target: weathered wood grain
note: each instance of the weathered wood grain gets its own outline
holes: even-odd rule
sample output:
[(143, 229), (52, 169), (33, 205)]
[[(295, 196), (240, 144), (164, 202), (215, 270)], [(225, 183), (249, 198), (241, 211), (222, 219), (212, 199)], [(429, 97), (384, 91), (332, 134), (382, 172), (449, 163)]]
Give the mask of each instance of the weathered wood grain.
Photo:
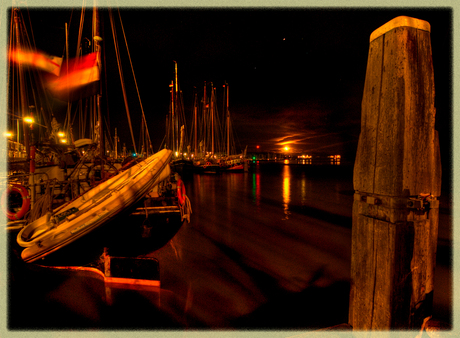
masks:
[[(355, 192), (353, 208), (352, 249), (350, 308), (349, 321), (355, 330), (386, 330), (400, 328), (417, 328), (431, 311), (436, 252), (439, 204), (437, 199), (441, 192), (441, 165), (438, 136), (435, 129), (434, 82), (429, 24), (412, 18), (400, 26), (392, 25), (389, 31), (376, 34), (370, 44), (362, 104), (361, 130), (356, 156), (353, 181)], [(408, 22), (415, 23), (413, 27), (404, 25)]]

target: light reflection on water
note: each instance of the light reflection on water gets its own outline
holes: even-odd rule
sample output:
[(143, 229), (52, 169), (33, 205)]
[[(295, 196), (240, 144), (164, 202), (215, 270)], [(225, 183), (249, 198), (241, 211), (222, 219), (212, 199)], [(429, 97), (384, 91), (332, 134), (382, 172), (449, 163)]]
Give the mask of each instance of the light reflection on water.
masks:
[(289, 212), (290, 194), (290, 178), (291, 180), (290, 173), (290, 167), (286, 164), (283, 169), (283, 197), (284, 211), (285, 217), (282, 219), (285, 220), (289, 219), (290, 211)]
[[(268, 170), (262, 169), (263, 165), (248, 173), (231, 173), (219, 175), (194, 175), (184, 180), (193, 211), (190, 224), (186, 222), (167, 245), (146, 255), (159, 259), (162, 290), (150, 294), (146, 292), (134, 293), (129, 290), (118, 293), (114, 307), (102, 310), (102, 317), (96, 311), (100, 297), (92, 287), (87, 288), (85, 280), (77, 285), (66, 280), (54, 287), (54, 302), (61, 293), (66, 312), (61, 305), (54, 312), (41, 311), (53, 326), (72, 318), (80, 321), (87, 318), (89, 312), (96, 317), (92, 320), (109, 320), (108, 324), (123, 328), (170, 329), (253, 329), (257, 330), (278, 329), (317, 329), (347, 322), (351, 250), (351, 215), (353, 198), (352, 173), (342, 175), (340, 166), (325, 167), (315, 171), (305, 170), (305, 166), (285, 165), (281, 162)], [(31, 304), (46, 304), (53, 301), (53, 297), (47, 297), (50, 284), (57, 283), (54, 278), (46, 281), (43, 294), (37, 302), (30, 302), (29, 295), (24, 296), (23, 287), (17, 289), (24, 299)], [(18, 318), (24, 323), (24, 311), (33, 319), (41, 312), (19, 307)], [(71, 302), (72, 298), (67, 295), (68, 290), (75, 290), (78, 286), (79, 302)], [(62, 322), (55, 319), (57, 313), (62, 314)], [(95, 322), (94, 327), (99, 328), (104, 326)], [(37, 287), (33, 285), (24, 283), (24, 287)], [(31, 323), (44, 324), (36, 320)], [(101, 286), (101, 293), (107, 291)]]
[[(279, 292), (302, 292), (308, 289), (316, 275), (321, 276), (314, 284), (326, 287), (335, 281), (347, 279), (349, 275), (350, 230), (315, 219), (315, 215), (308, 210), (304, 215), (303, 206), (314, 208), (335, 208), (329, 201), (341, 196), (337, 190), (344, 187), (334, 178), (324, 174), (314, 177), (295, 166), (281, 162), (266, 169), (265, 164), (255, 164), (254, 170), (246, 173), (226, 173), (219, 175), (194, 175), (185, 183), (193, 210), (190, 223), (183, 226), (171, 243), (157, 253), (162, 267), (162, 288), (172, 291), (177, 309), (170, 308), (170, 303), (162, 302), (165, 310), (172, 312), (174, 317), (183, 318), (189, 327), (234, 327), (236, 319), (253, 313), (266, 304), (270, 304)], [(346, 186), (352, 187), (352, 180), (344, 182)], [(299, 304), (285, 304), (293, 308)], [(260, 320), (267, 320), (266, 324), (270, 324), (270, 318)], [(348, 210), (351, 217), (351, 202)], [(277, 314), (278, 319), (284, 314)]]
[(253, 172), (252, 177), (252, 183), (253, 191), (254, 203), (258, 208), (260, 205), (260, 172), (256, 171), (258, 172)]
[(306, 200), (307, 190), (307, 180), (304, 172), (303, 171), (301, 175), (300, 186), (300, 193), (302, 204), (304, 204)]

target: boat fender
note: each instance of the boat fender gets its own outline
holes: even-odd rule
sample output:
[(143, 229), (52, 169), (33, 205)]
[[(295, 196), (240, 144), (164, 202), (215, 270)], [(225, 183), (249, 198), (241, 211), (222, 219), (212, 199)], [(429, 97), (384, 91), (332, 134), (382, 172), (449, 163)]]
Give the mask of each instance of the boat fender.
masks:
[[(11, 220), (17, 220), (23, 218), (29, 209), (30, 205), (30, 197), (28, 192), (26, 188), (21, 185), (17, 184), (13, 184), (8, 186), (8, 187), (3, 194), (2, 199), (2, 205), (5, 215)], [(22, 205), (19, 211), (15, 212), (8, 210), (7, 201), (7, 196), (13, 192), (18, 192), (22, 197)]]
[(182, 180), (180, 178), (177, 182), (177, 195), (179, 203), (182, 206), (185, 202), (186, 193), (184, 184)]

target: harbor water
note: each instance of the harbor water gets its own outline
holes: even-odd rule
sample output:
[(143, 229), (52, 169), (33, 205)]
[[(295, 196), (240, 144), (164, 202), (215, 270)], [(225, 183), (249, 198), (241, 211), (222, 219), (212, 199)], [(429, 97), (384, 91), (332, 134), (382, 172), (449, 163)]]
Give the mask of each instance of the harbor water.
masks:
[[(104, 297), (103, 286), (97, 279), (77, 277), (65, 277), (42, 273), (32, 281), (24, 281), (26, 273), (13, 276), (15, 287), (10, 286), (9, 329), (60, 329), (75, 328), (171, 330), (191, 329), (274, 330), (307, 330), (324, 328), (348, 322), (350, 279), (352, 211), (353, 197), (353, 166), (333, 165), (313, 165), (284, 162), (254, 162), (252, 171), (209, 175), (184, 175), (185, 188), (192, 207), (191, 223), (185, 222), (170, 241), (160, 248), (141, 254), (159, 261), (161, 287), (154, 291), (124, 290), (117, 293), (109, 305)], [(448, 209), (441, 209), (440, 236), (435, 281), (434, 304), (434, 317), (450, 323), (452, 298), (451, 284), (450, 237), (451, 220)]]

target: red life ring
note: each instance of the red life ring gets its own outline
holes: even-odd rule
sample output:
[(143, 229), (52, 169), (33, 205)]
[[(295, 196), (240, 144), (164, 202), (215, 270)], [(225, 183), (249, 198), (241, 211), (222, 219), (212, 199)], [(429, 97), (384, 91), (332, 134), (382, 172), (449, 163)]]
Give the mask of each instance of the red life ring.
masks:
[[(4, 193), (2, 197), (2, 203), (3, 209), (7, 217), (11, 220), (17, 220), (23, 218), (29, 209), (30, 205), (30, 197), (28, 192), (26, 188), (17, 184), (13, 184), (8, 186)], [(7, 195), (13, 192), (19, 193), (22, 197), (22, 205), (19, 211), (15, 212), (8, 210), (7, 201)]]
[(181, 206), (185, 203), (185, 199), (186, 193), (184, 184), (182, 180), (180, 178), (177, 182), (177, 196), (179, 203)]

